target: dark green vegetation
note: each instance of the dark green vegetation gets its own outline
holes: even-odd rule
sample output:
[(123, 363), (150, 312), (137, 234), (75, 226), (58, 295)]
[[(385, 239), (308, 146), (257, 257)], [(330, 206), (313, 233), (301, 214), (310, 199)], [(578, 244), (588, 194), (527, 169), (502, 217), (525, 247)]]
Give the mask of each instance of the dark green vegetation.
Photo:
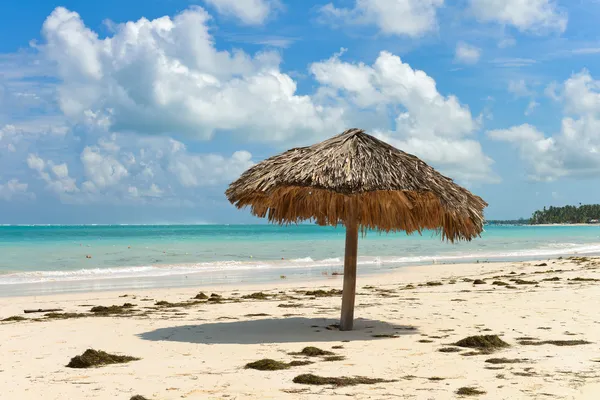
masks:
[(600, 219), (600, 204), (581, 204), (578, 206), (573, 206), (555, 207), (551, 206), (542, 210), (535, 211), (531, 217), (530, 223), (533, 225), (542, 224), (585, 224)]
[(373, 384), (389, 382), (395, 382), (392, 380), (386, 380), (377, 378), (357, 377), (322, 377), (311, 374), (302, 374), (294, 378), (293, 382), (298, 384), (317, 385), (349, 386), (364, 384)]
[(544, 207), (543, 210), (539, 210), (534, 212), (530, 220), (530, 224), (540, 224), (563, 223), (588, 223), (594, 220), (600, 220), (600, 204), (594, 204), (592, 205), (585, 205), (573, 206), (569, 205), (562, 207), (555, 207), (551, 206), (548, 208)]
[(473, 348), (481, 350), (493, 350), (501, 348), (509, 347), (510, 345), (502, 340), (496, 335), (479, 335), (475, 336), (472, 336), (462, 339), (452, 345), (456, 346), (468, 348)]
[(19, 322), (27, 320), (28, 319), (20, 316), (12, 316), (1, 320), (3, 322)]
[(487, 392), (470, 387), (462, 387), (457, 390), (456, 394), (463, 396), (473, 396), (485, 394)]
[(593, 343), (588, 341), (582, 340), (556, 340), (536, 341), (524, 340), (519, 342), (520, 345), (542, 345), (549, 344), (557, 346), (573, 346), (590, 344)]
[(128, 356), (115, 355), (104, 352), (91, 349), (87, 349), (82, 355), (74, 356), (66, 366), (70, 368), (89, 368), (113, 364), (119, 364), (139, 360), (139, 358)]
[(312, 362), (308, 361), (293, 361), (289, 363), (282, 362), (270, 359), (262, 359), (245, 365), (245, 369), (253, 369), (263, 371), (271, 371), (288, 369), (294, 366), (300, 366), (312, 364)]

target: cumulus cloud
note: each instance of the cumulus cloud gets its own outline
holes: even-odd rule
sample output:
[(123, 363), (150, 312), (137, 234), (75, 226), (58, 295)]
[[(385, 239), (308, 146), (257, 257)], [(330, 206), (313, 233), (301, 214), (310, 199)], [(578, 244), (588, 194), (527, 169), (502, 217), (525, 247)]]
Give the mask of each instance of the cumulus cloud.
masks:
[(239, 51), (230, 52), (217, 50), (207, 25), (210, 17), (201, 7), (193, 7), (171, 18), (164, 17), (151, 20), (144, 19), (115, 26), (113, 35), (103, 39), (86, 26), (78, 13), (59, 7), (45, 21), (42, 32), (45, 43), (40, 47), (46, 56), (55, 63), (61, 81), (58, 92), (60, 108), (65, 115), (74, 120), (83, 121), (91, 115), (105, 122), (112, 130), (162, 134), (184, 134), (199, 139), (211, 139), (216, 132), (233, 132), (248, 140), (271, 142), (291, 140), (343, 129), (343, 108), (316, 104), (311, 97), (297, 94), (296, 82), (288, 75), (279, 70), (280, 57), (277, 53), (263, 52), (252, 55)]
[(437, 29), (437, 9), (443, 6), (445, 0), (356, 0), (353, 8), (338, 8), (332, 2), (320, 8), (321, 17), (326, 21), (341, 22), (347, 24), (376, 25), (383, 34), (413, 37), (419, 37)]
[(264, 23), (272, 12), (282, 6), (278, 0), (203, 0), (208, 4), (215, 8), (218, 13), (227, 16), (233, 16), (243, 23), (249, 25), (260, 25)]
[(564, 112), (560, 131), (552, 135), (547, 135), (530, 125), (526, 124), (505, 129), (488, 131), (488, 135), (491, 139), (510, 143), (518, 149), (523, 160), (528, 165), (530, 172), (529, 177), (534, 180), (551, 181), (562, 177), (577, 176), (596, 176), (600, 171), (600, 118), (600, 81), (593, 79), (589, 72), (585, 70), (573, 75), (563, 83), (559, 89), (561, 93), (558, 98), (562, 101)]
[(484, 22), (495, 22), (506, 25), (512, 25), (522, 32), (541, 33), (545, 33), (553, 31), (563, 33), (566, 29), (568, 20), (567, 13), (561, 10), (558, 6), (556, 0), (470, 0), (470, 6), (471, 10), (477, 19)]
[[(234, 179), (253, 164), (252, 155), (246, 151), (236, 151), (230, 156), (208, 153), (198, 153), (190, 152), (183, 143), (168, 137), (146, 137), (138, 135), (112, 133), (100, 137), (96, 143), (84, 147), (78, 158), (72, 159), (71, 164), (54, 162), (36, 154), (30, 153), (25, 160), (28, 166), (45, 185), (45, 189), (57, 196), (62, 201), (68, 203), (145, 203), (151, 201), (155, 204), (168, 203), (172, 205), (181, 204), (172, 200), (190, 201), (196, 194), (193, 189), (200, 187), (211, 187), (225, 184)], [(69, 175), (71, 169), (78, 171), (73, 177)]]
[(23, 196), (31, 198), (32, 194), (27, 192), (28, 184), (22, 183), (17, 179), (12, 179), (7, 182), (3, 184), (0, 184), (0, 200), (9, 201), (14, 198), (23, 197)]
[(469, 64), (475, 64), (479, 61), (481, 54), (481, 49), (477, 47), (468, 44), (464, 42), (459, 42), (456, 47), (455, 54), (455, 61), (460, 63)]
[(421, 157), (452, 176), (465, 181), (493, 181), (497, 179), (491, 170), (492, 160), (485, 155), (474, 135), (479, 128), (480, 122), (473, 118), (469, 108), (452, 95), (444, 96), (438, 92), (435, 80), (422, 71), (416, 70), (396, 56), (388, 52), (381, 52), (373, 65), (345, 63), (335, 56), (323, 62), (313, 64), (310, 69), (318, 82), (330, 88), (360, 107), (369, 107), (380, 108), (385, 105), (384, 115), (391, 110), (403, 109), (396, 117), (392, 129), (379, 129), (377, 133), (379, 137), (400, 148)]

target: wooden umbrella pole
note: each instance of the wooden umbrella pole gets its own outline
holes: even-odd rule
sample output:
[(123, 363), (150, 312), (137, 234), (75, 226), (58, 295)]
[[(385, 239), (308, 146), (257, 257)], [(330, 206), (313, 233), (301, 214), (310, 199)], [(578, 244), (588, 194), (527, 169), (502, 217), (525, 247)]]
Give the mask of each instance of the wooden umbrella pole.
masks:
[(349, 331), (353, 329), (354, 310), (356, 287), (357, 256), (358, 242), (358, 224), (356, 210), (353, 203), (348, 220), (344, 222), (346, 226), (346, 234), (344, 268), (343, 290), (342, 301), (340, 327), (340, 331)]

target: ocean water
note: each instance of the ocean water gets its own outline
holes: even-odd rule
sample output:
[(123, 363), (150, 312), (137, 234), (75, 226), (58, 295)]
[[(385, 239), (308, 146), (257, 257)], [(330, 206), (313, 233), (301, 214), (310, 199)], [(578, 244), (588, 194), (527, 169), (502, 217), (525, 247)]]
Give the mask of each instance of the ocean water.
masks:
[[(112, 226), (0, 226), (0, 295), (33, 294), (130, 288), (193, 286), (271, 281), (286, 278), (306, 278), (343, 270), (345, 231), (343, 227), (336, 228), (305, 225), (283, 227), (270, 225), (196, 225), (174, 226)], [(409, 236), (403, 233), (389, 234), (368, 233), (359, 239), (359, 273), (375, 273), (417, 264), (539, 259), (576, 254), (600, 254), (600, 226), (487, 226), (481, 238), (465, 243), (452, 244), (443, 242), (432, 232)]]

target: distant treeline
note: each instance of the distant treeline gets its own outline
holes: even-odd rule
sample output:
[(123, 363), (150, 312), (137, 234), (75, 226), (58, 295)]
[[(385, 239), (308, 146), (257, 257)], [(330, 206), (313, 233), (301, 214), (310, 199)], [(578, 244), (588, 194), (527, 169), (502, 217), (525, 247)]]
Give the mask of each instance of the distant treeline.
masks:
[(534, 212), (529, 222), (532, 224), (556, 224), (597, 223), (600, 218), (600, 204), (586, 205), (580, 205), (578, 206), (550, 207), (548, 208), (544, 207), (543, 210), (539, 210)]
[(487, 220), (486, 219), (485, 224), (490, 225), (526, 225), (530, 223), (528, 219), (526, 219), (520, 218), (522, 219), (514, 220)]

